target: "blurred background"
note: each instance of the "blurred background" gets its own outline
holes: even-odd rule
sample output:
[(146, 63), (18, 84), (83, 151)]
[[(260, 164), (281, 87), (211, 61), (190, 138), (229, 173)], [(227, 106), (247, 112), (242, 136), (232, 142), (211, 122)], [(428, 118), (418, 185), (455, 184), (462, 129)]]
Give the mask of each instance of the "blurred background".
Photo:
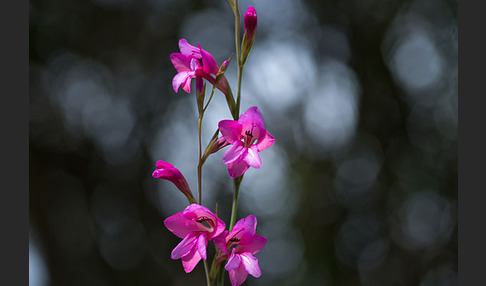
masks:
[[(249, 276), (244, 285), (457, 285), (457, 194), (458, 72), (457, 0), (318, 0), (240, 0), (240, 13), (254, 5), (258, 15), (258, 32), (244, 71), (241, 112), (256, 104), (263, 114), (268, 131), (276, 137), (276, 145), (262, 152), (263, 165), (260, 170), (249, 169), (241, 186), (238, 219), (254, 213), (258, 219), (257, 233), (267, 237), (269, 243), (257, 255), (263, 274), (258, 280)], [(170, 253), (180, 240), (166, 229), (162, 223), (165, 218), (184, 209), (188, 201), (170, 182), (151, 178), (157, 159), (170, 162), (180, 169), (196, 193), (197, 135), (197, 112), (194, 94), (174, 93), (171, 82), (176, 72), (169, 59), (170, 52), (178, 52), (178, 39), (184, 38), (194, 45), (198, 43), (220, 63), (234, 53), (234, 17), (225, 0), (39, 0), (30, 2), (30, 129), (30, 200), (29, 271), (30, 285), (204, 285), (204, 270), (201, 262), (191, 274), (184, 274), (180, 260), (170, 260)], [(217, 202), (221, 218), (229, 222), (233, 187), (221, 158), (224, 150), (212, 155), (203, 168), (203, 204), (214, 211)], [(220, 120), (230, 118), (223, 95), (217, 92), (203, 121), (203, 140), (207, 143)], [(236, 88), (236, 62), (232, 62), (226, 75), (235, 92)]]

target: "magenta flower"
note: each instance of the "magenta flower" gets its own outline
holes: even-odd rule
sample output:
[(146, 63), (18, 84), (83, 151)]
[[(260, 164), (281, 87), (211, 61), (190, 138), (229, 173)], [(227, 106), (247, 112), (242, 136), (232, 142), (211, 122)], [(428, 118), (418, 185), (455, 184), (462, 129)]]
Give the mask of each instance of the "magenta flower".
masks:
[(175, 260), (180, 258), (185, 272), (188, 273), (192, 271), (201, 259), (206, 260), (207, 256), (206, 252), (206, 248), (208, 241), (224, 232), (225, 226), (224, 222), (218, 218), (215, 214), (205, 207), (197, 204), (190, 204), (184, 211), (169, 217), (164, 221), (164, 225), (173, 233), (177, 236), (183, 239), (173, 250), (170, 257)]
[(218, 125), (224, 139), (232, 145), (223, 156), (223, 161), (227, 166), (229, 174), (232, 178), (236, 178), (242, 175), (250, 166), (257, 169), (262, 166), (262, 161), (259, 153), (274, 144), (274, 138), (265, 128), (263, 118), (258, 108), (254, 106), (249, 108), (245, 113), (241, 115), (238, 121), (230, 120), (221, 120)]
[[(180, 87), (189, 94), (191, 90), (191, 80), (196, 77), (196, 89), (199, 94), (203, 88), (203, 78), (204, 78), (214, 85), (215, 79), (210, 75), (217, 75), (219, 70), (219, 66), (211, 55), (200, 47), (200, 43), (197, 47), (192, 46), (184, 39), (179, 39), (179, 46), (181, 53), (172, 53), (170, 56), (171, 61), (178, 72), (174, 77), (172, 83), (174, 91), (177, 92)], [(221, 79), (217, 86), (223, 93), (227, 94), (226, 79)]]
[[(256, 230), (257, 220), (255, 216), (249, 214), (249, 216), (238, 221), (235, 225), (231, 232), (225, 231), (220, 235), (214, 238), (214, 243), (220, 250), (224, 252), (224, 257), (229, 257), (225, 268), (229, 273), (229, 275), (232, 286), (239, 286), (244, 282), (249, 274), (257, 278), (261, 276), (261, 270), (258, 264), (258, 259), (253, 255), (261, 250), (267, 242), (266, 238), (262, 236), (256, 235)], [(227, 251), (231, 248), (231, 252)]]
[(187, 197), (190, 203), (195, 203), (195, 200), (188, 184), (186, 180), (180, 171), (171, 164), (163, 161), (156, 161), (156, 170), (152, 174), (153, 178), (158, 178), (168, 180), (175, 184), (178, 189)]

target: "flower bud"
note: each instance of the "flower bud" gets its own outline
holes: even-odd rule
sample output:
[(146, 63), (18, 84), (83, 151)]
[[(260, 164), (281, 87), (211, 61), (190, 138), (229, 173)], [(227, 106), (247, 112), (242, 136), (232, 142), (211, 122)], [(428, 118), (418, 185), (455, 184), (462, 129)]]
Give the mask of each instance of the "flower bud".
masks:
[(245, 32), (247, 42), (250, 44), (254, 41), (253, 40), (257, 27), (257, 16), (256, 11), (254, 7), (250, 6), (244, 15), (244, 34)]
[(219, 137), (214, 143), (213, 148), (211, 150), (211, 154), (214, 153), (227, 146), (231, 144), (223, 137)]
[(244, 34), (242, 44), (242, 53), (241, 57), (242, 63), (244, 63), (251, 49), (256, 31), (257, 27), (257, 16), (256, 11), (254, 7), (250, 6), (244, 15)]
[(175, 184), (178, 189), (187, 197), (190, 203), (196, 203), (192, 193), (186, 180), (179, 170), (169, 163), (162, 161), (157, 161), (156, 165), (156, 169), (152, 175), (154, 178), (158, 178), (168, 180)]

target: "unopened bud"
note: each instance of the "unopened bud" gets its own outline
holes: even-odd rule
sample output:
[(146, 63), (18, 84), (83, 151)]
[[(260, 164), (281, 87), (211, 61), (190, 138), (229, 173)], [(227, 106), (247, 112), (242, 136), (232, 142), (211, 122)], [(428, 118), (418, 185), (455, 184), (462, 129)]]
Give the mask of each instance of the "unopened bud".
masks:
[(169, 163), (162, 161), (156, 161), (156, 168), (152, 175), (154, 178), (158, 178), (168, 180), (175, 184), (178, 189), (185, 195), (190, 203), (195, 203), (195, 200), (190, 189), (188, 184), (186, 180), (179, 170)]
[(242, 58), (241, 56), (242, 63), (244, 63), (251, 49), (251, 47), (253, 43), (257, 27), (257, 16), (256, 11), (254, 7), (250, 6), (244, 15), (244, 34), (242, 44)]

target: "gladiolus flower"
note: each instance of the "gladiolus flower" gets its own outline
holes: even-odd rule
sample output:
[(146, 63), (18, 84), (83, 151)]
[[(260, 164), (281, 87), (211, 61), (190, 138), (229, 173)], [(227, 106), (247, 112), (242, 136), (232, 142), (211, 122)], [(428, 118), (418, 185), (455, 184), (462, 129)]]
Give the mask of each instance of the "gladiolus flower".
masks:
[(250, 166), (257, 169), (262, 166), (262, 161), (259, 153), (274, 144), (274, 138), (265, 128), (263, 118), (258, 108), (254, 106), (249, 108), (245, 113), (241, 115), (238, 121), (230, 120), (221, 120), (218, 125), (223, 138), (232, 145), (223, 156), (223, 161), (227, 166), (229, 175), (233, 178), (241, 176)]
[[(256, 230), (257, 220), (255, 216), (249, 214), (249, 216), (238, 221), (235, 225), (231, 232), (225, 231), (220, 235), (214, 238), (214, 243), (224, 254), (224, 258), (229, 257), (225, 268), (229, 273), (229, 275), (232, 286), (239, 286), (244, 282), (249, 274), (257, 278), (261, 276), (261, 271), (258, 263), (258, 259), (253, 255), (261, 250), (267, 242), (266, 238), (262, 236), (256, 235)], [(228, 249), (232, 249), (229, 253)]]
[(190, 203), (195, 203), (195, 200), (188, 184), (186, 180), (180, 171), (171, 164), (163, 161), (156, 161), (156, 168), (152, 175), (154, 178), (158, 178), (168, 180), (175, 184), (178, 189), (187, 197)]
[[(191, 80), (196, 77), (196, 89), (199, 94), (203, 88), (203, 78), (207, 80), (212, 84), (215, 84), (215, 79), (210, 75), (218, 75), (219, 67), (211, 54), (201, 48), (199, 43), (197, 47), (192, 46), (184, 39), (179, 39), (179, 46), (181, 53), (173, 53), (169, 56), (171, 61), (178, 72), (174, 77), (172, 83), (174, 91), (177, 92), (180, 87), (189, 94), (191, 90)], [(217, 86), (224, 94), (227, 94), (227, 82), (225, 78), (220, 80)]]
[(206, 207), (196, 204), (190, 204), (184, 211), (171, 216), (164, 221), (164, 225), (173, 233), (177, 236), (184, 239), (172, 250), (171, 258), (175, 260), (180, 258), (185, 272), (188, 273), (192, 271), (201, 259), (206, 260), (207, 256), (206, 252), (206, 248), (208, 241), (224, 232), (225, 226), (224, 222), (208, 209)]

